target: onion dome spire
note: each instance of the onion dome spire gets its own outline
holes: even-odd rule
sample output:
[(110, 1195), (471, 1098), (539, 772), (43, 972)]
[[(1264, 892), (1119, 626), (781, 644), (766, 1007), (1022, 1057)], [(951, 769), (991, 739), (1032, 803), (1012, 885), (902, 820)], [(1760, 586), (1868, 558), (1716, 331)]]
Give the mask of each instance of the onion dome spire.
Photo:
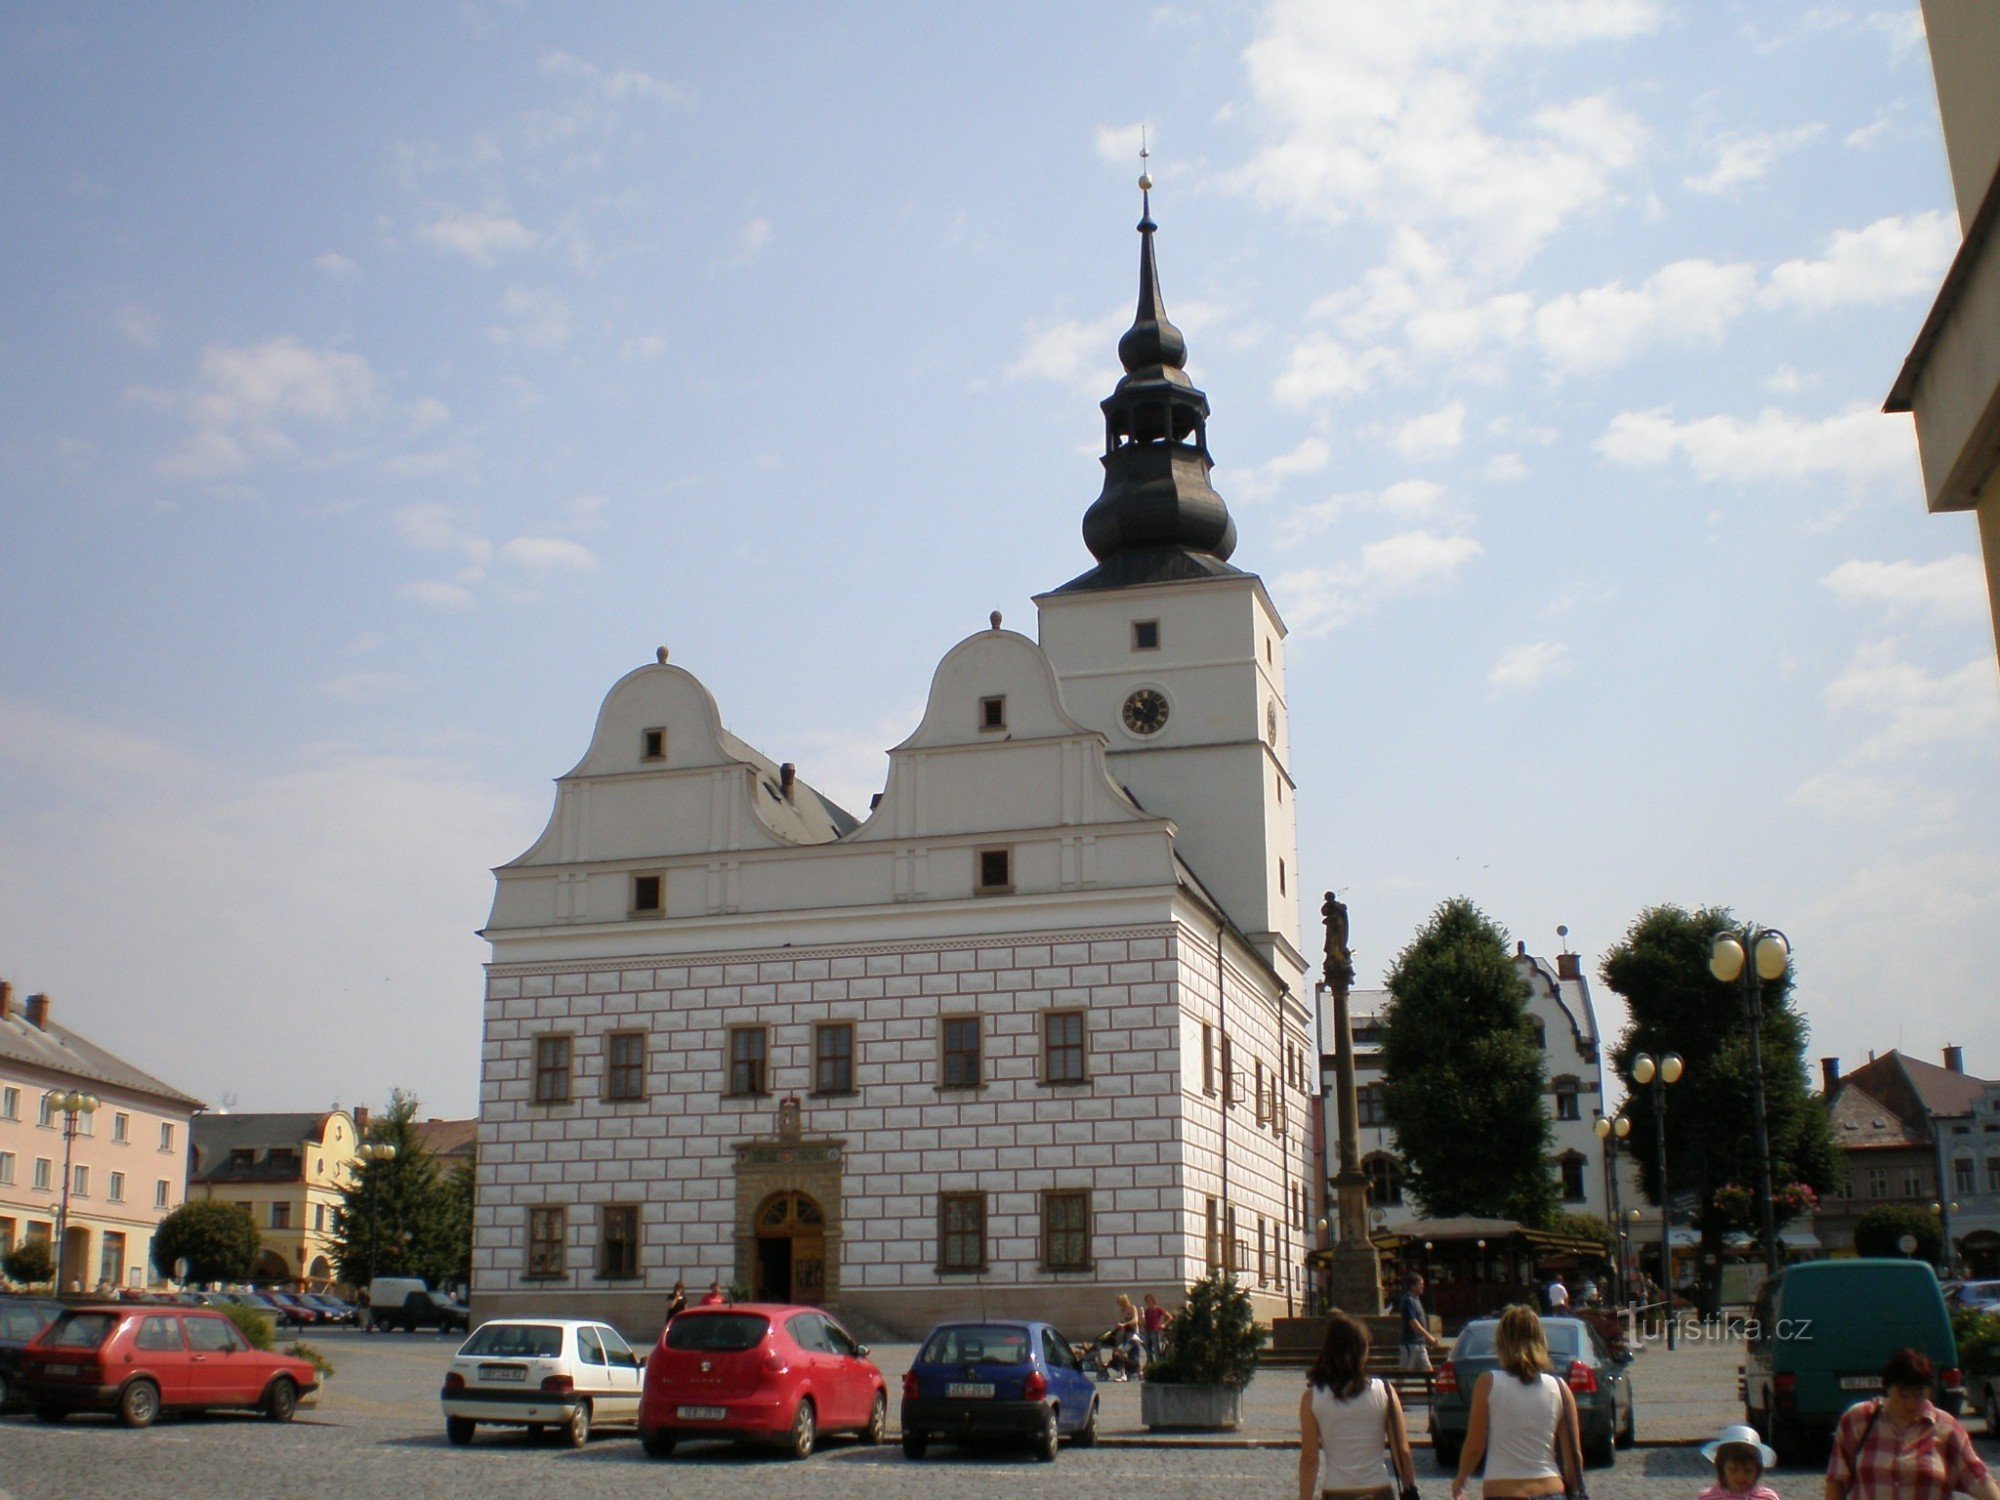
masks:
[(1226, 562), (1236, 543), (1235, 528), (1226, 506), (1209, 481), (1212, 462), (1206, 441), (1207, 399), (1185, 374), (1186, 340), (1166, 314), (1157, 268), (1154, 239), (1157, 227), (1150, 214), (1151, 177), (1143, 174), (1138, 304), (1133, 322), (1117, 346), (1125, 373), (1101, 406), (1105, 419), (1104, 485), (1082, 522), (1085, 543), (1101, 565), (1065, 588), (1096, 588), (1236, 573)]

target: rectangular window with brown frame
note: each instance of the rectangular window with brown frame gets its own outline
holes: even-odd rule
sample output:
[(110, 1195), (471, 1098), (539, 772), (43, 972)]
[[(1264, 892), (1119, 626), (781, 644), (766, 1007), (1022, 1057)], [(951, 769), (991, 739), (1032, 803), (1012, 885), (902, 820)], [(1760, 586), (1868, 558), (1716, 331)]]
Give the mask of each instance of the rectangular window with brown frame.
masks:
[(1044, 1016), (1044, 1082), (1050, 1084), (1075, 1084), (1088, 1082), (1085, 1016), (1081, 1011), (1048, 1012)]
[(1255, 1118), (1259, 1125), (1266, 1123), (1270, 1114), (1266, 1096), (1264, 1067), (1261, 1058), (1253, 1059), (1254, 1099)]
[(764, 1027), (731, 1027), (728, 1033), (729, 1063), (727, 1089), (728, 1095), (740, 1097), (765, 1095), (768, 1091), (767, 1079), (768, 1033)]
[(943, 1017), (941, 1024), (942, 1067), (940, 1087), (947, 1089), (972, 1089), (982, 1086), (981, 1023), (977, 1016)]
[(657, 871), (633, 874), (631, 892), (631, 914), (639, 916), (658, 916), (664, 913), (664, 876)]
[(985, 1194), (977, 1192), (965, 1193), (946, 1193), (939, 1196), (938, 1260), (937, 1269), (940, 1273), (983, 1273), (986, 1269)]
[(1222, 1264), (1218, 1200), (1211, 1197), (1206, 1200), (1205, 1219), (1205, 1266), (1211, 1273), (1221, 1270)]
[(854, 1093), (854, 1025), (850, 1022), (833, 1022), (816, 1025), (814, 1035), (815, 1071), (813, 1093), (822, 1095)]
[(1223, 1213), (1223, 1269), (1225, 1274), (1233, 1276), (1237, 1271), (1240, 1261), (1236, 1210), (1233, 1204), (1225, 1206)]
[(567, 1238), (566, 1207), (558, 1205), (530, 1207), (528, 1217), (527, 1259), (525, 1274), (530, 1279), (556, 1278), (566, 1274), (566, 1242)]
[(1215, 1067), (1214, 1029), (1210, 1023), (1203, 1023), (1201, 1037), (1202, 1088), (1205, 1095), (1212, 1097), (1216, 1094)]
[(1235, 1106), (1235, 1092), (1233, 1066), (1233, 1046), (1230, 1038), (1226, 1032), (1222, 1035), (1220, 1044), (1221, 1088), (1222, 1105), (1226, 1110)]
[(1267, 1220), (1262, 1216), (1257, 1217), (1257, 1237), (1256, 1264), (1258, 1285), (1268, 1285), (1267, 1233)]
[(565, 1034), (546, 1034), (535, 1038), (535, 1064), (533, 1102), (539, 1105), (554, 1105), (570, 1103), (572, 1038)]
[(597, 1276), (603, 1280), (636, 1278), (639, 1274), (639, 1209), (632, 1205), (605, 1205), (600, 1210), (600, 1240)]
[(1010, 893), (1014, 890), (1012, 874), (1011, 850), (1004, 848), (992, 848), (976, 851), (976, 894), (999, 894)]
[(607, 1034), (604, 1097), (612, 1102), (631, 1102), (645, 1099), (647, 1091), (647, 1033), (643, 1031), (620, 1031)]
[(1089, 1190), (1059, 1190), (1042, 1193), (1042, 1270), (1046, 1272), (1090, 1271), (1093, 1267), (1091, 1252), (1091, 1207)]

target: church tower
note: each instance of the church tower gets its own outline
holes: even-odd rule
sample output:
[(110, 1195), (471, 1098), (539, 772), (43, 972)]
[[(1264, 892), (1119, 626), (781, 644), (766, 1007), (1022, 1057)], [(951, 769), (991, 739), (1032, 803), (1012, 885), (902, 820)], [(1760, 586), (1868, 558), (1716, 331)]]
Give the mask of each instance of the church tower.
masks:
[(1175, 847), (1186, 869), (1297, 994), (1308, 968), (1298, 949), (1298, 871), (1284, 673), (1285, 627), (1260, 579), (1229, 564), (1237, 536), (1226, 505), (1210, 483), (1207, 398), (1185, 374), (1186, 340), (1167, 317), (1157, 272), (1149, 179), (1143, 176), (1138, 305), (1133, 324), (1118, 343), (1124, 375), (1101, 405), (1106, 423), (1103, 490), (1085, 514), (1082, 534), (1098, 566), (1038, 599), (1040, 643), (1057, 671), (1067, 708), (1080, 722), (1108, 737), (1108, 770), (1147, 812), (1171, 818), (1179, 829)]

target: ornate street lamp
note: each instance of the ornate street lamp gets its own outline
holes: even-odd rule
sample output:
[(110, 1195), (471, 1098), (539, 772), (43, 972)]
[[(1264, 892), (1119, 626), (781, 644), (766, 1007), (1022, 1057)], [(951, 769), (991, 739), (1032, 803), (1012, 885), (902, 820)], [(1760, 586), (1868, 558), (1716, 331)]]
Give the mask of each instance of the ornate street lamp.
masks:
[(55, 1287), (58, 1294), (63, 1290), (66, 1256), (70, 1198), (73, 1184), (73, 1147), (78, 1128), (78, 1117), (92, 1115), (101, 1104), (96, 1096), (82, 1091), (50, 1091), (45, 1097), (53, 1109), (64, 1114), (63, 1138), (65, 1143), (63, 1175), (55, 1229)]
[(1775, 982), (1785, 975), (1790, 959), (1789, 943), (1781, 931), (1746, 926), (1741, 932), (1722, 932), (1713, 941), (1710, 960), (1711, 974), (1726, 984), (1741, 981), (1748, 1018), (1752, 1099), (1759, 1178), (1760, 1232), (1767, 1274), (1776, 1274), (1780, 1262), (1775, 1223), (1773, 1175), (1761, 1057), (1761, 982)]
[[(1615, 1227), (1621, 1219), (1618, 1157), (1620, 1143), (1628, 1138), (1632, 1127), (1630, 1119), (1622, 1113), (1614, 1117), (1598, 1116), (1594, 1123), (1594, 1132), (1606, 1147), (1609, 1219)], [(1622, 1245), (1614, 1245), (1614, 1305), (1622, 1306), (1626, 1299)], [(1623, 1238), (1622, 1229), (1617, 1237)]]
[(385, 1165), (397, 1156), (395, 1145), (385, 1142), (363, 1142), (356, 1147), (356, 1156), (370, 1168), (363, 1180), (369, 1204), (370, 1240), (370, 1282), (375, 1281), (379, 1266), (379, 1207), (380, 1193), (372, 1168), (379, 1164)]
[(1684, 1071), (1684, 1063), (1678, 1054), (1669, 1052), (1657, 1060), (1649, 1054), (1639, 1053), (1632, 1061), (1632, 1077), (1635, 1083), (1650, 1088), (1655, 1125), (1658, 1199), (1661, 1213), (1661, 1275), (1668, 1348), (1671, 1352), (1677, 1345), (1673, 1300), (1671, 1241), (1671, 1219), (1667, 1186), (1665, 1126), (1665, 1088), (1679, 1080)]

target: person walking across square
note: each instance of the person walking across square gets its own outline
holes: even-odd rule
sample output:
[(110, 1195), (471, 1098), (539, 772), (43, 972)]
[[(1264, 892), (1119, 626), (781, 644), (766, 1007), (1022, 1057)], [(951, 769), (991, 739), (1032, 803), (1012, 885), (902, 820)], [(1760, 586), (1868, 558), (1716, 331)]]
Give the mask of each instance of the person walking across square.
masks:
[(1405, 1276), (1403, 1292), (1396, 1299), (1394, 1310), (1398, 1318), (1399, 1340), (1399, 1366), (1402, 1370), (1427, 1372), (1432, 1369), (1430, 1350), (1440, 1347), (1440, 1341), (1431, 1331), (1422, 1300), (1426, 1284), (1422, 1274), (1412, 1271)]

